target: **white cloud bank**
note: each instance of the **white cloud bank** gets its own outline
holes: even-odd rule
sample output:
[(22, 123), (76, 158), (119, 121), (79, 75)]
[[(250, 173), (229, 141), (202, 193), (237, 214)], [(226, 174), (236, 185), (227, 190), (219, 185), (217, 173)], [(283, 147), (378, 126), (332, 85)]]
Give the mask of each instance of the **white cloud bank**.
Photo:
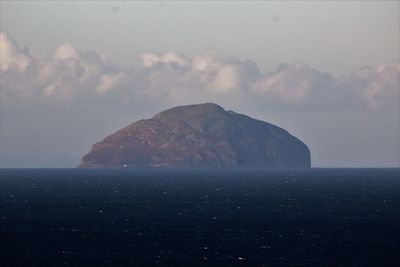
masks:
[(0, 31), (0, 70), (3, 71), (11, 70), (18, 71), (24, 71), (30, 62), (30, 58), (27, 54), (27, 51), (22, 50), (18, 48), (17, 44), (4, 33)]
[(282, 64), (275, 71), (262, 74), (254, 61), (220, 57), (214, 50), (188, 58), (175, 52), (159, 53), (144, 53), (138, 56), (142, 63), (142, 67), (121, 68), (111, 65), (106, 56), (90, 51), (83, 53), (68, 42), (57, 47), (48, 59), (30, 55), (27, 49), (20, 49), (16, 43), (4, 33), (0, 33), (0, 52), (1, 86), (4, 105), (20, 105), (21, 101), (42, 103), (55, 101), (70, 104), (76, 101), (90, 102), (105, 97), (113, 103), (128, 105), (139, 104), (144, 105), (157, 104), (172, 105), (201, 102), (215, 102), (231, 106), (256, 105), (279, 109), (361, 108), (380, 109), (399, 107), (399, 92), (400, 66), (398, 62), (384, 64), (374, 67), (364, 67), (344, 77), (334, 77), (329, 74), (318, 71), (305, 64)]

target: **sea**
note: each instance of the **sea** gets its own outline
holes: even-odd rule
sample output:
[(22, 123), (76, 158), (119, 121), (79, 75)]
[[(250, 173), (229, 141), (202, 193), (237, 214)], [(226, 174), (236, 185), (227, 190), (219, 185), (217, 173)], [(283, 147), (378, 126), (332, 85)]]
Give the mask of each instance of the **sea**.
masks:
[(364, 266), (400, 266), (400, 169), (316, 169), (294, 170), (194, 170), (148, 169), (0, 169), (0, 266), (145, 266), (218, 266)]

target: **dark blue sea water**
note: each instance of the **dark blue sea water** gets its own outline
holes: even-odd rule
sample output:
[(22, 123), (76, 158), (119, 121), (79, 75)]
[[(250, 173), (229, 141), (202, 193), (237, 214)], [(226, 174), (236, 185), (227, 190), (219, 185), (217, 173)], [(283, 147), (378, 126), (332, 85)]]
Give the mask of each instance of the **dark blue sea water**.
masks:
[(1, 169), (0, 177), (0, 266), (219, 266), (400, 266), (400, 169), (322, 169), (283, 171), (170, 171), (93, 169), (51, 169), (21, 170)]

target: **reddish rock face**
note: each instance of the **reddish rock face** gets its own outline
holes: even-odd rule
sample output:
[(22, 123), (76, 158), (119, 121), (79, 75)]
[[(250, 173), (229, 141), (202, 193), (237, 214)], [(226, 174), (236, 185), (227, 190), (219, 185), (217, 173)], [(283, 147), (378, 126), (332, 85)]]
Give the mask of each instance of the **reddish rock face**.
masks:
[(253, 119), (247, 116), (230, 111), (226, 111), (216, 104), (202, 104), (176, 107), (162, 112), (149, 119), (138, 121), (118, 131), (92, 146), (91, 151), (82, 158), (79, 167), (165, 167), (223, 168), (250, 167), (263, 168), (310, 168), (310, 152), (306, 145), (283, 129), (265, 122)]

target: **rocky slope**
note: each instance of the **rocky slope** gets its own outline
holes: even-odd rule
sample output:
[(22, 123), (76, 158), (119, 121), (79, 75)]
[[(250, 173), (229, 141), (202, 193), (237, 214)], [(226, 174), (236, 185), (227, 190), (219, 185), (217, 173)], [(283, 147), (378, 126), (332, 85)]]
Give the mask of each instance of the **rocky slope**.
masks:
[(265, 122), (253, 119), (247, 116), (230, 111), (226, 111), (216, 104), (207, 103), (172, 108), (157, 114), (152, 118), (138, 121), (118, 131), (92, 146), (92, 150), (81, 159), (80, 167), (166, 167), (225, 168), (246, 167), (269, 168), (273, 167), (282, 168), (299, 168), (310, 167), (310, 152), (306, 145), (283, 129)]

